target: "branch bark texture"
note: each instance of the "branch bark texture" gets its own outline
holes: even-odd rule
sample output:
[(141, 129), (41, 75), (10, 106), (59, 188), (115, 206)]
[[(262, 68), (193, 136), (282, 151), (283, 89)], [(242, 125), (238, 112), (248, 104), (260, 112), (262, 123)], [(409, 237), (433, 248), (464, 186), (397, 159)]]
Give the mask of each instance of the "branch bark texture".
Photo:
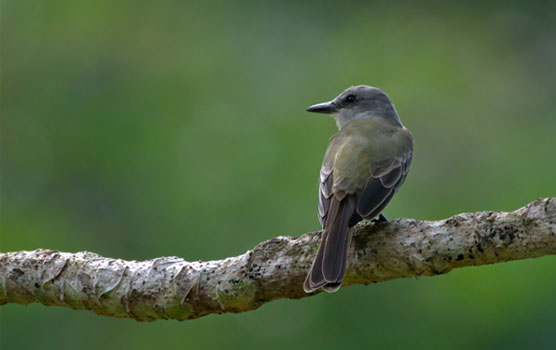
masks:
[[(303, 282), (319, 244), (320, 232), (312, 232), (297, 238), (279, 237), (263, 242), (242, 255), (221, 260), (202, 262), (189, 262), (177, 257), (165, 257), (144, 261), (128, 261), (103, 257), (91, 252), (69, 253), (47, 250), (0, 253), (0, 305), (8, 303), (26, 304), (36, 302), (44, 304), (91, 310), (101, 315), (148, 321), (160, 319), (194, 319), (208, 314), (254, 310), (266, 302), (282, 298), (296, 299), (308, 296), (302, 289)], [(344, 285), (367, 284), (404, 277), (445, 274), (454, 268), (476, 265), (483, 265), (556, 254), (556, 197), (537, 200), (513, 212), (481, 212), (460, 214), (441, 221), (421, 221), (410, 219), (398, 219), (388, 223), (365, 222), (355, 226), (349, 252), (348, 269)]]

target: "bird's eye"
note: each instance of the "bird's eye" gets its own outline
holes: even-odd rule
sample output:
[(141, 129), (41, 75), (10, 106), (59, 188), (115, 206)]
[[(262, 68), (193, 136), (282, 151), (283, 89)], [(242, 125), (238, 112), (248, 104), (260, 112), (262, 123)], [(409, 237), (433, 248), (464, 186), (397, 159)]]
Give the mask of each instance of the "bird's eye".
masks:
[(355, 95), (348, 95), (345, 100), (346, 102), (350, 103), (354, 102), (356, 98)]

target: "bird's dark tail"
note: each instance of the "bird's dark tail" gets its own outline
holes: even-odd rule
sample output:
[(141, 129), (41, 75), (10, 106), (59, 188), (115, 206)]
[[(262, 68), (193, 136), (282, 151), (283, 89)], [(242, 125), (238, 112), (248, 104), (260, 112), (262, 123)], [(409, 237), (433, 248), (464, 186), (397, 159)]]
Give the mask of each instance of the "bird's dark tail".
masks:
[(355, 198), (352, 196), (347, 196), (341, 200), (332, 198), (329, 210), (323, 228), (320, 246), (311, 268), (305, 280), (304, 287), (305, 292), (310, 293), (321, 287), (328, 292), (334, 292), (339, 289), (345, 276), (347, 259), (347, 252), (349, 245), (349, 228), (354, 224), (350, 222), (355, 211)]

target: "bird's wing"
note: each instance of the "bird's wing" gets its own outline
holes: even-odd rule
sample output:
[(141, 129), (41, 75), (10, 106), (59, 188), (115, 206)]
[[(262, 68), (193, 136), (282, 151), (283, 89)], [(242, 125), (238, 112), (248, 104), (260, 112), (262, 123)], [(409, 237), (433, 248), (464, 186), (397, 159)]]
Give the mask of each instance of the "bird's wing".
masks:
[(319, 190), (319, 194), (318, 211), (320, 224), (324, 226), (330, 207), (331, 203), (330, 201), (333, 193), (332, 190), (334, 181), (333, 174), (335, 155), (340, 142), (336, 142), (337, 135), (334, 135), (330, 140), (323, 162), (320, 173)]
[(412, 160), (413, 146), (412, 137), (410, 133), (407, 129), (403, 128), (390, 137), (391, 147), (384, 147), (392, 151), (386, 152), (386, 156), (382, 155), (375, 155), (371, 160), (369, 168), (370, 176), (359, 195), (356, 211), (362, 217), (370, 219), (380, 214), (385, 207), (405, 180)]
[(319, 220), (324, 227), (330, 215), (334, 200), (341, 201), (348, 195), (356, 194), (365, 184), (369, 176), (370, 159), (364, 155), (362, 151), (365, 147), (365, 139), (355, 137), (355, 139), (341, 132), (331, 137), (323, 162), (320, 173), (318, 210), (319, 212)]

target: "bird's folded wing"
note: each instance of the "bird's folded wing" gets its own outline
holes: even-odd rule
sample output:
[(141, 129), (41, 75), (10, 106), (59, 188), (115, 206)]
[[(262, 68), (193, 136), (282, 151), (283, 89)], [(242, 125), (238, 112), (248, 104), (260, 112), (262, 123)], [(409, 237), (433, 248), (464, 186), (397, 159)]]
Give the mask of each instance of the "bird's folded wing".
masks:
[(356, 210), (361, 217), (368, 218), (372, 218), (379, 215), (403, 183), (407, 175), (411, 163), (413, 150), (411, 134), (405, 128), (400, 131), (400, 136), (393, 137), (393, 144), (392, 148), (395, 150), (390, 156), (372, 160), (369, 167), (370, 175), (363, 189), (360, 193)]

